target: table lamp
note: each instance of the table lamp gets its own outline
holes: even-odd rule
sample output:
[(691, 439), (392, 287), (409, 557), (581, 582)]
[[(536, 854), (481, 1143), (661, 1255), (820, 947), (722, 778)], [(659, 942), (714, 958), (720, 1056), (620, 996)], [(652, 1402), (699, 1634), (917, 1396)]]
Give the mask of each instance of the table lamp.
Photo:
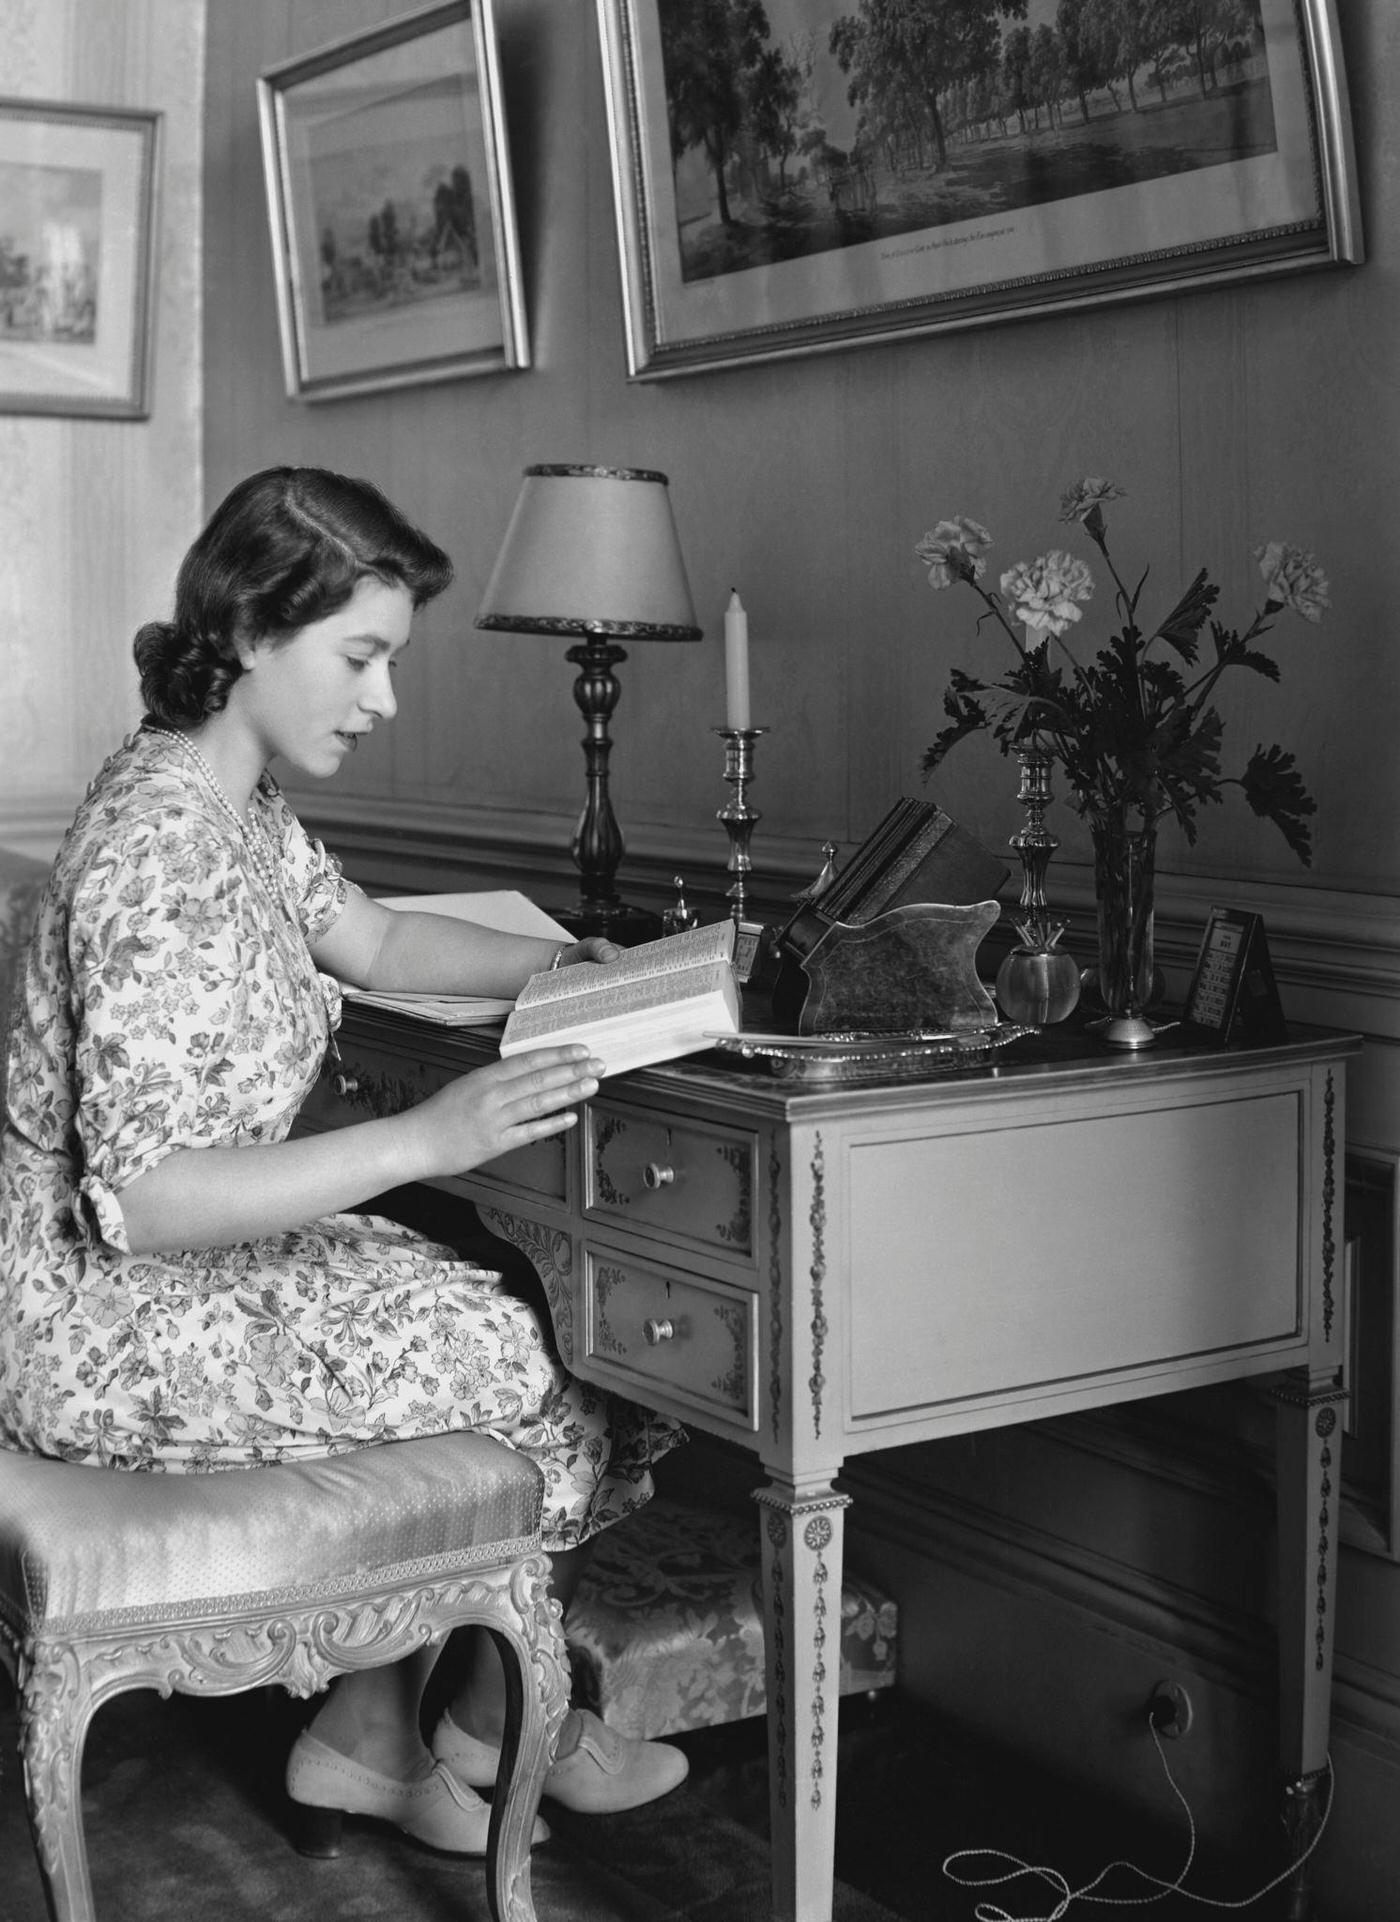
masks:
[(621, 692), (612, 668), (627, 657), (622, 641), (695, 641), (701, 639), (673, 518), (666, 474), (648, 470), (577, 465), (529, 466), (475, 622), (480, 630), (578, 637), (565, 657), (579, 667), (573, 694), (585, 721), (586, 802), (570, 845), (581, 874), (581, 897), (574, 908), (556, 913), (556, 918), (575, 935), (603, 934), (625, 946), (660, 935), (660, 917), (624, 903), (616, 892), (615, 875), (624, 847), (609, 797), (610, 719)]

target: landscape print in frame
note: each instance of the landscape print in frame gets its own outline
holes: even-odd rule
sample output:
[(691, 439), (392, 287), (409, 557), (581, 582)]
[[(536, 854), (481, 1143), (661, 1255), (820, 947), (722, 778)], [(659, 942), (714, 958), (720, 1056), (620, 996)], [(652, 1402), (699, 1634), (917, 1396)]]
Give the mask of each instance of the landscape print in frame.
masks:
[(287, 395), (312, 401), (529, 365), (529, 358), (491, 0), (447, 0), (267, 71), (257, 85)]
[(148, 417), (152, 350), (156, 204), (160, 116), (155, 112), (0, 99), (0, 413), (137, 419)]
[(598, 0), (630, 376), (651, 378), (1362, 258), (1346, 85), (1332, 0)]

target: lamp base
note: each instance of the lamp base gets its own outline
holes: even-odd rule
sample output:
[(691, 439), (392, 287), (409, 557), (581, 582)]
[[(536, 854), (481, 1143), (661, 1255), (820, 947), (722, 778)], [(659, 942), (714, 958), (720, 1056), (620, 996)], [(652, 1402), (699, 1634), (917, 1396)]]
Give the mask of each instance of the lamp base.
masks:
[(557, 922), (578, 939), (601, 935), (625, 948), (660, 938), (664, 930), (660, 915), (622, 902), (592, 902), (584, 900), (567, 909), (548, 911)]

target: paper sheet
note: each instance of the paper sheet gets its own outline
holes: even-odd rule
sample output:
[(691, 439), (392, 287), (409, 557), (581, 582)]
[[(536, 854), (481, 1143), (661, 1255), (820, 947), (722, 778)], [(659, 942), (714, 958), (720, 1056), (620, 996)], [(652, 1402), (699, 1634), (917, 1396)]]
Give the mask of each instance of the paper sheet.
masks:
[[(509, 890), (468, 893), (380, 897), (381, 905), (400, 911), (423, 911), (471, 921), (497, 930), (569, 942), (574, 937), (523, 894)], [(448, 1026), (474, 1026), (505, 1019), (515, 1004), (509, 998), (406, 993), (378, 993), (344, 985), (346, 996), (365, 1005), (397, 1011)]]

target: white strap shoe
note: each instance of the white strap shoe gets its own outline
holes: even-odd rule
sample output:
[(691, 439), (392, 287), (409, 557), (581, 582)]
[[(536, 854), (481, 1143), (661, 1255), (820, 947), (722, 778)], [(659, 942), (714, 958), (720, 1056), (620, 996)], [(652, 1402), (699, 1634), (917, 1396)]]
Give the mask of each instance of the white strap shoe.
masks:
[[(576, 1745), (550, 1765), (543, 1792), (566, 1808), (581, 1813), (613, 1813), (641, 1806), (671, 1792), (688, 1775), (688, 1758), (680, 1749), (665, 1743), (633, 1739), (609, 1728), (588, 1710), (572, 1710), (565, 1725), (564, 1740), (576, 1733)], [(495, 1785), (500, 1749), (463, 1731), (445, 1711), (431, 1739), (434, 1756), (462, 1783), (475, 1790)]]
[[(329, 1857), (339, 1853), (341, 1817), (348, 1813), (384, 1819), (429, 1847), (456, 1855), (485, 1856), (491, 1807), (438, 1760), (428, 1775), (407, 1783), (376, 1773), (303, 1731), (294, 1744), (287, 1765), (285, 1788), (300, 1812), (298, 1846), (303, 1853)], [(532, 1847), (549, 1839), (548, 1827), (537, 1818), (532, 1836)]]

